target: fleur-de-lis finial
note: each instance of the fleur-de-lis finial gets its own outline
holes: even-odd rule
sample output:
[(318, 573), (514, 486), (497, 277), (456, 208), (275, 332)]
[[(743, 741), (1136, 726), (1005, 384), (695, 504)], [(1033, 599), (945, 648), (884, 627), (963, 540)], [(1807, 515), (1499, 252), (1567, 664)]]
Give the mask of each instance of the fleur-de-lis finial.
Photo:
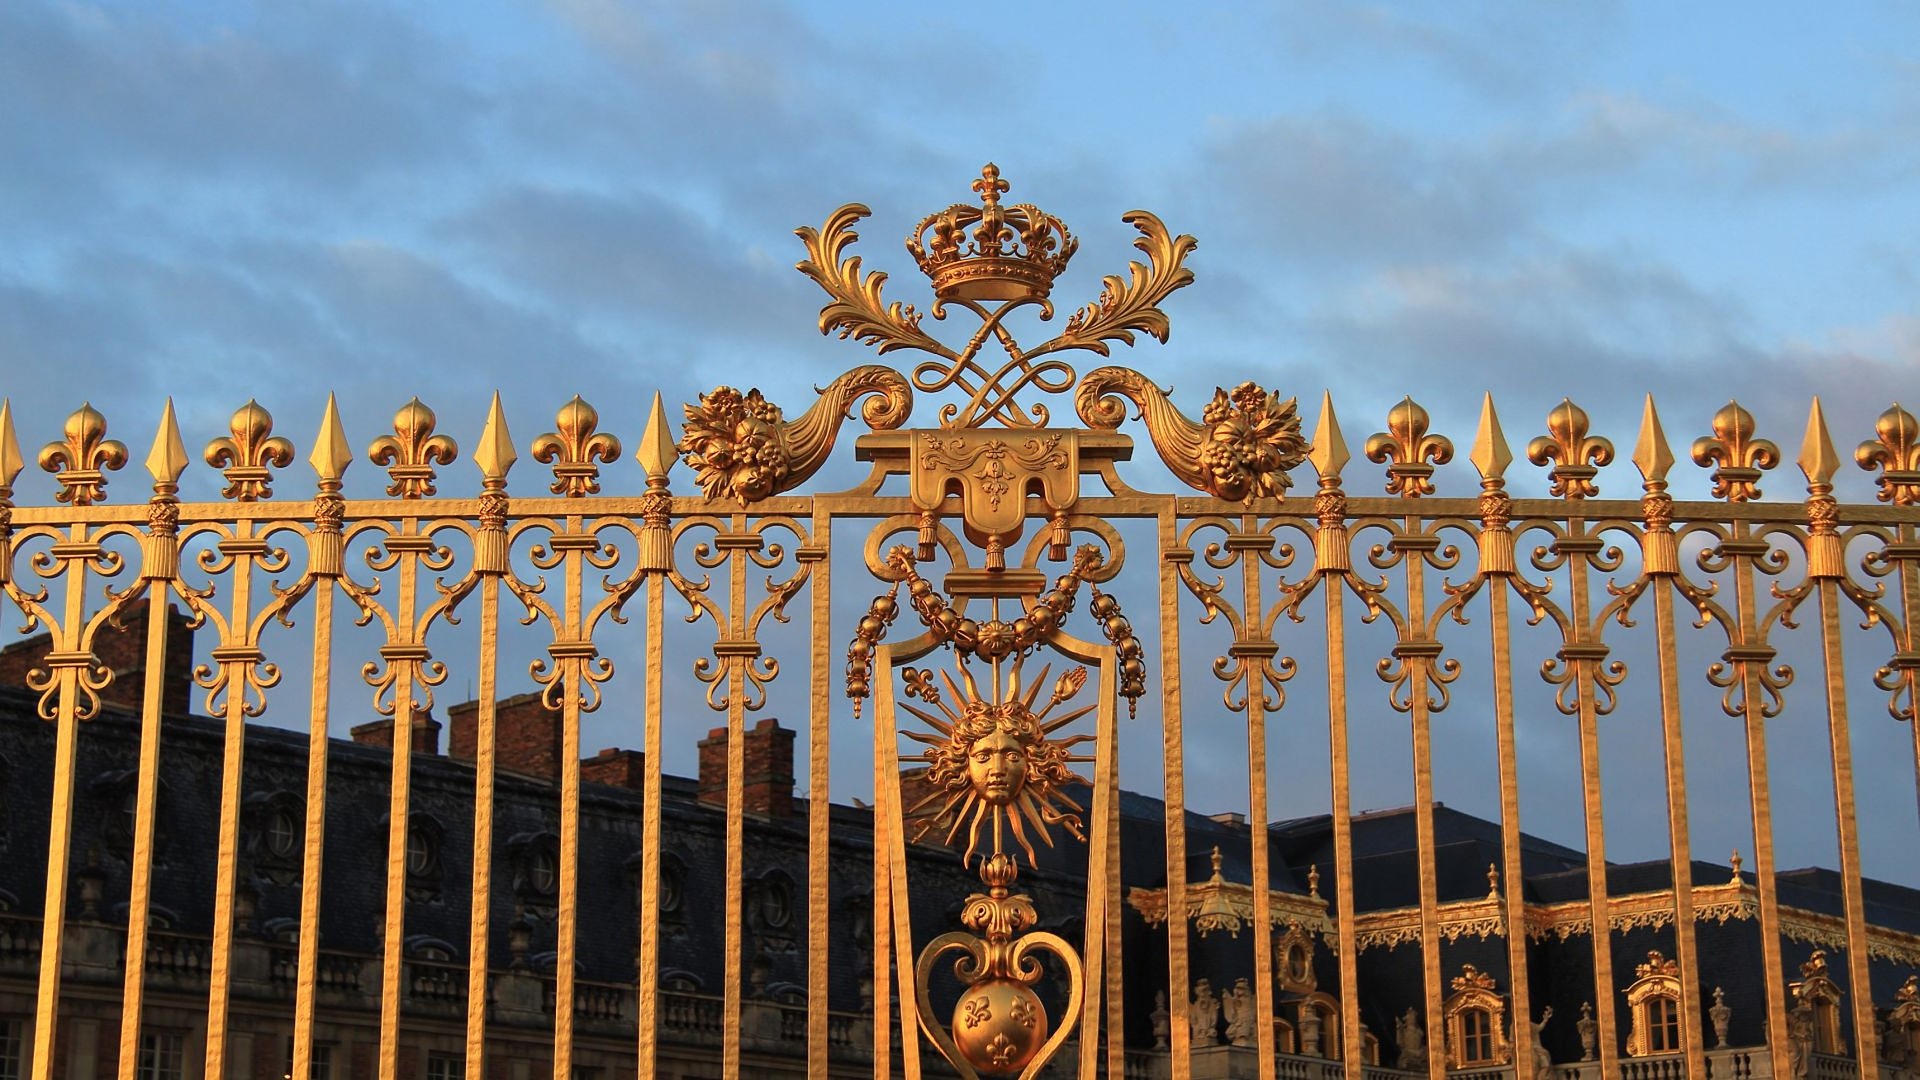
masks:
[(1529, 442), (1527, 453), (1529, 461), (1536, 465), (1553, 463), (1549, 473), (1551, 495), (1567, 499), (1583, 499), (1597, 495), (1598, 490), (1593, 481), (1599, 468), (1612, 462), (1615, 453), (1611, 441), (1602, 437), (1588, 435), (1590, 421), (1587, 412), (1564, 397), (1562, 403), (1550, 411), (1547, 421), (1548, 435), (1536, 437)]
[(43, 470), (56, 475), (63, 488), (55, 497), (60, 502), (82, 507), (102, 500), (106, 483), (104, 471), (121, 469), (128, 460), (128, 451), (121, 442), (105, 438), (107, 426), (104, 416), (88, 403), (84, 405), (69, 416), (64, 427), (64, 441), (46, 444), (38, 455), (38, 463)]
[(1754, 438), (1755, 422), (1751, 413), (1733, 400), (1714, 414), (1712, 424), (1713, 436), (1696, 439), (1692, 446), (1691, 456), (1696, 464), (1706, 466), (1717, 463), (1719, 467), (1711, 476), (1713, 497), (1736, 502), (1749, 501), (1761, 495), (1758, 484), (1762, 471), (1775, 467), (1780, 459), (1778, 447), (1770, 440)]
[(971, 189), (980, 195), (982, 203), (986, 205), (998, 204), (1000, 194), (1007, 192), (1010, 188), (1009, 182), (1001, 178), (1000, 171), (995, 163), (989, 162), (983, 166), (981, 177), (972, 182)]
[(619, 440), (613, 434), (597, 432), (598, 412), (577, 394), (556, 414), (557, 432), (543, 434), (533, 441), (532, 450), (535, 460), (552, 465), (555, 479), (549, 489), (555, 494), (576, 497), (599, 493), (600, 487), (597, 479), (599, 468), (594, 462), (610, 463), (618, 459), (621, 451)]
[(1451, 441), (1443, 436), (1427, 434), (1430, 417), (1425, 409), (1407, 397), (1389, 411), (1386, 431), (1371, 435), (1364, 446), (1364, 455), (1372, 462), (1387, 465), (1388, 479), (1385, 490), (1390, 494), (1414, 498), (1433, 493), (1432, 474), (1436, 465), (1445, 464), (1452, 459), (1454, 449)]
[(409, 499), (425, 498), (436, 494), (434, 464), (444, 465), (452, 463), (458, 454), (456, 442), (447, 435), (434, 433), (437, 420), (431, 409), (414, 397), (397, 412), (394, 419), (394, 435), (378, 437), (369, 447), (369, 459), (376, 464), (386, 466), (392, 482), (387, 489), (387, 495)]
[(1862, 469), (1881, 472), (1876, 479), (1878, 500), (1901, 506), (1920, 504), (1920, 422), (1909, 412), (1896, 403), (1878, 417), (1875, 425), (1876, 439), (1861, 442), (1854, 453), (1856, 461)]
[(224, 497), (243, 502), (250, 502), (271, 496), (271, 467), (285, 467), (292, 463), (294, 446), (287, 438), (272, 435), (273, 421), (269, 411), (251, 399), (231, 415), (230, 424), (231, 436), (222, 436), (209, 441), (203, 455), (210, 466), (222, 468), (227, 484), (222, 493)]

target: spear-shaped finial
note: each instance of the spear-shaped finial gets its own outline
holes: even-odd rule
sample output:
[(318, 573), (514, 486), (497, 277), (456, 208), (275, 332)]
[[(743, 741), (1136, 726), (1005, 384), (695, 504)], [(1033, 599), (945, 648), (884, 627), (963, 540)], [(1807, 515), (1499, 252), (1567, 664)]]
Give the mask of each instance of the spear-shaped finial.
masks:
[(489, 491), (504, 490), (508, 473), (518, 459), (503, 411), (500, 393), (496, 390), (493, 396), (481, 435), (473, 454), (473, 459), (482, 472), (483, 486)]
[(1310, 448), (1308, 458), (1315, 468), (1322, 488), (1335, 488), (1339, 486), (1342, 471), (1350, 458), (1350, 452), (1339, 426), (1329, 392), (1323, 392), (1323, 402)]
[(145, 464), (155, 483), (156, 494), (172, 495), (177, 490), (178, 480), (189, 463), (171, 395), (166, 401), (158, 429)]
[(335, 396), (330, 391), (318, 432), (308, 459), (317, 475), (322, 489), (338, 491), (345, 470), (352, 462), (352, 452), (339, 416)]
[(661, 392), (656, 391), (645, 430), (636, 449), (635, 457), (647, 474), (649, 487), (665, 488), (669, 471), (680, 456), (665, 413)]
[(1502, 487), (1504, 483), (1504, 474), (1513, 459), (1513, 455), (1502, 430), (1490, 391), (1485, 392), (1479, 427), (1469, 458), (1481, 475), (1483, 487), (1491, 489)]

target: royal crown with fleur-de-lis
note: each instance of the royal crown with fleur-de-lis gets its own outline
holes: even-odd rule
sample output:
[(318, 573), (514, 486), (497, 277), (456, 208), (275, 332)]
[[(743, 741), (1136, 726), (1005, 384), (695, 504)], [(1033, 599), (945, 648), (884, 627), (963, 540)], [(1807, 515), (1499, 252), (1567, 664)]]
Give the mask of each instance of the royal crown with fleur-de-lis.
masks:
[(958, 203), (922, 219), (905, 244), (931, 282), (938, 299), (993, 301), (1024, 299), (1044, 300), (1079, 244), (1059, 219), (1030, 204), (1002, 205), (999, 197), (1011, 188), (994, 163), (987, 163), (971, 187), (980, 196), (981, 206)]

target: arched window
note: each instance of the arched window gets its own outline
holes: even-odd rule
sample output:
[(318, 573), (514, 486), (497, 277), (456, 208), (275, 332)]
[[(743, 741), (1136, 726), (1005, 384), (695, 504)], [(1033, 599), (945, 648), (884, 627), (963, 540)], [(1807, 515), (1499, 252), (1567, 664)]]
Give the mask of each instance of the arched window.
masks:
[(1629, 1056), (1645, 1056), (1680, 1052), (1682, 1044), (1680, 997), (1681, 991), (1677, 964), (1656, 950), (1647, 953), (1647, 961), (1636, 966), (1637, 980), (1626, 990), (1631, 1021), (1626, 1051)]
[(1496, 981), (1470, 964), (1462, 965), (1462, 974), (1450, 981), (1454, 992), (1444, 1003), (1447, 1061), (1451, 1069), (1506, 1064), (1512, 1056), (1505, 1023), (1505, 1000), (1498, 994)]

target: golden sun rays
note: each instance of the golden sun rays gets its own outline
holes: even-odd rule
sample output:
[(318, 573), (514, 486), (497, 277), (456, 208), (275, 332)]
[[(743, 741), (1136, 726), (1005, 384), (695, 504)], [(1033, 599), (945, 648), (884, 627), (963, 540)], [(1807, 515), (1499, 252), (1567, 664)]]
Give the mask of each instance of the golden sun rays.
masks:
[(1063, 727), (1095, 710), (1096, 704), (1083, 705), (1048, 721), (1047, 714), (1077, 694), (1087, 680), (1086, 668), (1074, 667), (1053, 682), (1051, 696), (1036, 713), (1034, 706), (1051, 670), (1050, 665), (1022, 692), (1022, 658), (992, 663), (992, 685), (984, 694), (965, 658), (958, 659), (958, 684), (952, 672), (941, 672), (944, 694), (929, 670), (906, 669), (906, 694), (927, 703), (929, 710), (903, 701), (900, 706), (931, 728), (933, 733), (905, 730), (900, 733), (928, 747), (921, 755), (928, 764), (904, 772), (909, 792), (926, 792), (904, 812), (915, 842), (936, 834), (941, 842), (952, 846), (964, 830), (967, 839), (963, 860), (970, 865), (981, 851), (983, 836), (991, 839), (987, 854), (1004, 853), (1008, 835), (1025, 853), (1030, 866), (1035, 862), (1034, 836), (1051, 848), (1051, 826), (1058, 825), (1084, 842), (1083, 807), (1066, 792), (1069, 785), (1090, 783), (1070, 769), (1070, 763), (1094, 761), (1093, 755), (1072, 753), (1073, 747), (1096, 740), (1091, 733), (1054, 738)]

